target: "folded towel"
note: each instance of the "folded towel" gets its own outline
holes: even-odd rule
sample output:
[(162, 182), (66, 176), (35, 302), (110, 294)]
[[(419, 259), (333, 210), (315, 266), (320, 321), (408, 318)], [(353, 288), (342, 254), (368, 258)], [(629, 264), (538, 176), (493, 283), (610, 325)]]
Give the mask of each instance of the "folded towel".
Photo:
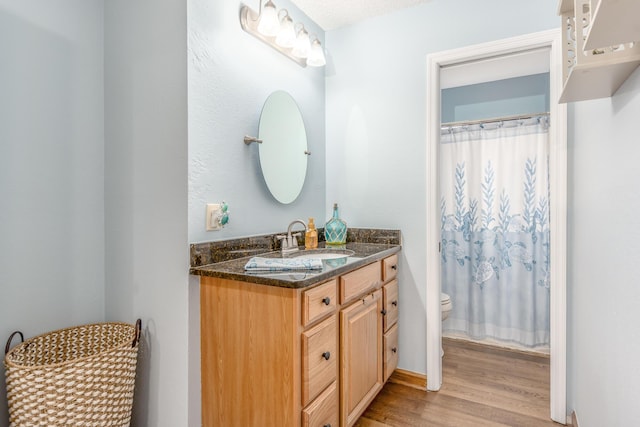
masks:
[(275, 258), (253, 257), (245, 264), (244, 269), (248, 271), (289, 271), (312, 270), (318, 270), (322, 269), (322, 261), (319, 259), (285, 258)]

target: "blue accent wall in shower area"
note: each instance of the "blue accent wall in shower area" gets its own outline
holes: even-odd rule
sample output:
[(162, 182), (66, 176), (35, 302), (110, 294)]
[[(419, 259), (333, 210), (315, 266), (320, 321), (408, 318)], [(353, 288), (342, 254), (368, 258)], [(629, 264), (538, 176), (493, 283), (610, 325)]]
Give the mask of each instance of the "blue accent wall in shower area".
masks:
[(539, 113), (549, 111), (549, 73), (531, 75), (446, 89), (442, 90), (442, 104), (441, 109), (442, 123), (494, 118), (515, 115)]

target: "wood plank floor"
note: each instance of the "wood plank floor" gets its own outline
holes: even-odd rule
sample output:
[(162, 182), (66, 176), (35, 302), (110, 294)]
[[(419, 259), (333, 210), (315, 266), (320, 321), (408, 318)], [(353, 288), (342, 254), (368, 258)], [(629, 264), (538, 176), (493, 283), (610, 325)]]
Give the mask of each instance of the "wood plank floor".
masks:
[(521, 427), (560, 426), (549, 419), (549, 356), (513, 351), (456, 340), (444, 339), (443, 346), (445, 353), (443, 360), (443, 386), (439, 392), (427, 392), (402, 384), (388, 382), (357, 423), (356, 427), (411, 426), (456, 427), (513, 426)]

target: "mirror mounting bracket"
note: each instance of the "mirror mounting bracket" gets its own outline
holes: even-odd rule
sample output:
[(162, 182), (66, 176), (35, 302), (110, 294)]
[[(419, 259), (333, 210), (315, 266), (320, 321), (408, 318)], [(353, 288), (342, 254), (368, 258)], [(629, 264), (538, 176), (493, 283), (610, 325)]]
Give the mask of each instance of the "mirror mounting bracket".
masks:
[(246, 135), (245, 135), (244, 139), (244, 143), (247, 145), (249, 145), (254, 142), (261, 144), (263, 141), (260, 139), (259, 138)]

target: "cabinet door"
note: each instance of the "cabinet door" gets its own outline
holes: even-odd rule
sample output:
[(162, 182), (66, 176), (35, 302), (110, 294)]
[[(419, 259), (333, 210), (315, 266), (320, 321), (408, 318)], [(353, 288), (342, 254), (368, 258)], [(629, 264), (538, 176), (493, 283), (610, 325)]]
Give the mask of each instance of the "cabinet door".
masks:
[(359, 299), (341, 311), (340, 315), (341, 325), (341, 418), (343, 426), (352, 426), (381, 388), (383, 384), (382, 317), (381, 313), (382, 307), (381, 289)]

